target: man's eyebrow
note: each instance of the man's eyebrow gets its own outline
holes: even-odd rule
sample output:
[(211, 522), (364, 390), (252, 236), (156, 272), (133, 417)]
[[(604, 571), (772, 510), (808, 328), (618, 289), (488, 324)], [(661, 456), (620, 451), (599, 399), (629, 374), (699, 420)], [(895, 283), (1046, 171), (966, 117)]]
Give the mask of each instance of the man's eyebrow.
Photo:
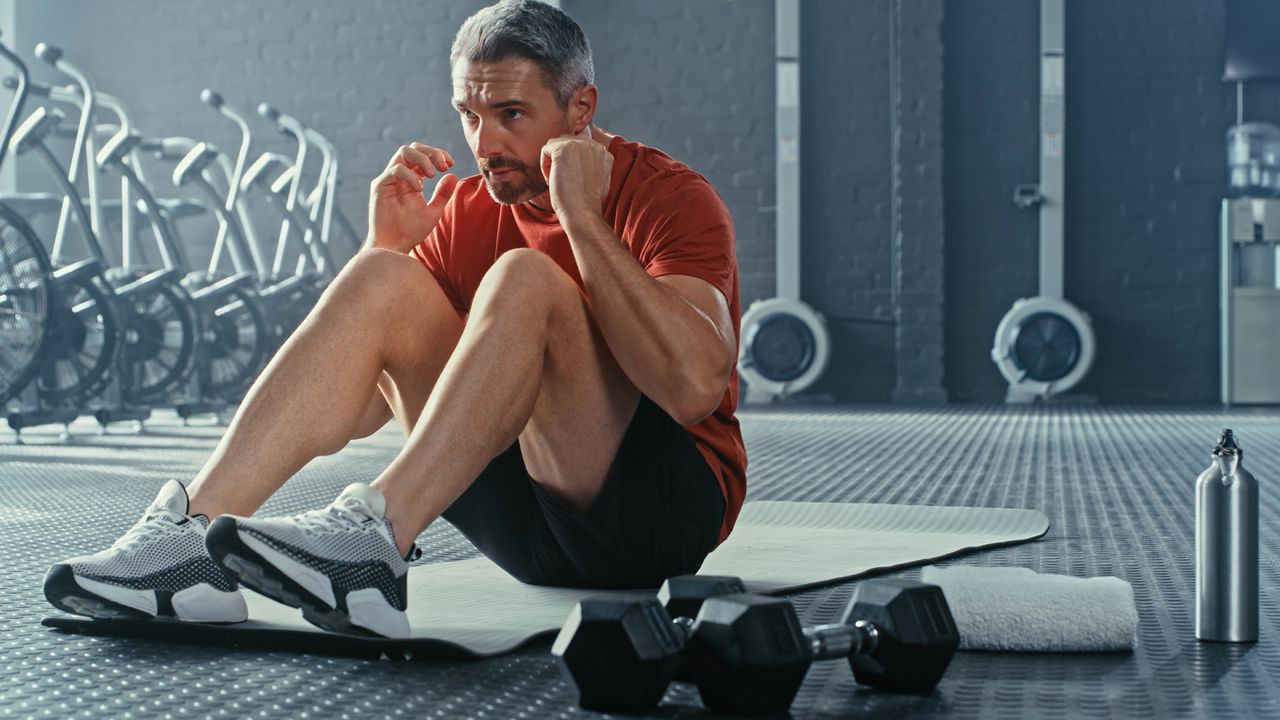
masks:
[[(492, 109), (501, 109), (514, 106), (523, 106), (528, 105), (527, 101), (517, 98), (495, 103), (487, 106)], [(460, 100), (455, 99), (452, 101), (454, 107), (460, 110), (467, 109), (467, 105)]]

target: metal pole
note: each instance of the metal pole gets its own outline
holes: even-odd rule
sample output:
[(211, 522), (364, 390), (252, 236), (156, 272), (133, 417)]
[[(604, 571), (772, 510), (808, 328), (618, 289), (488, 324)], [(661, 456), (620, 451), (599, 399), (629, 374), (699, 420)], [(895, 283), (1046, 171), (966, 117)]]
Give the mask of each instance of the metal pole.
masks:
[(800, 0), (776, 0), (776, 117), (777, 147), (776, 170), (777, 227), (776, 232), (776, 297), (799, 301), (801, 272), (800, 261), (800, 237), (801, 229), (800, 206), (800, 114), (801, 110), (800, 83)]
[(1064, 295), (1064, 218), (1065, 196), (1064, 170), (1065, 140), (1065, 51), (1064, 35), (1065, 0), (1041, 0), (1041, 139), (1040, 194), (1044, 197), (1040, 207), (1040, 295), (1061, 300)]

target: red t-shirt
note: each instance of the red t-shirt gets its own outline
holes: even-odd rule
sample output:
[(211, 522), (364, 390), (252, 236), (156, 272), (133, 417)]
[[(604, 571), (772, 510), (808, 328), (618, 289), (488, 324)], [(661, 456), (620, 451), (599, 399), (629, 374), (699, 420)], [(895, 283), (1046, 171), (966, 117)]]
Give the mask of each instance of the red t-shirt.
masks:
[[(650, 276), (685, 275), (703, 279), (725, 294), (737, 342), (740, 322), (740, 304), (734, 233), (731, 217), (720, 196), (702, 176), (658, 150), (613, 135), (607, 150), (615, 157), (604, 218)], [(528, 247), (547, 253), (579, 286), (584, 288), (569, 241), (553, 212), (542, 212), (528, 203), (502, 206), (491, 198), (480, 174), (460, 180), (434, 231), (410, 253), (428, 267), (459, 314), (467, 314), (483, 276), (505, 250)], [(718, 478), (726, 499), (726, 513), (719, 540), (728, 537), (745, 497), (746, 454), (735, 412), (738, 399), (738, 376), (735, 368), (716, 412), (686, 429)]]

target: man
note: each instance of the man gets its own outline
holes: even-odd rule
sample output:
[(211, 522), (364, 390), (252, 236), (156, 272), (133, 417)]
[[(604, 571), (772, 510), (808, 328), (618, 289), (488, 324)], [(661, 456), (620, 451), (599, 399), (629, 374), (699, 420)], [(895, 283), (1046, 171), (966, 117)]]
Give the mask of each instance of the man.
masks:
[[(215, 452), (188, 488), (170, 480), (139, 522), (108, 550), (55, 565), (46, 577), (45, 594), (57, 608), (94, 617), (170, 617), (188, 621), (237, 622), (247, 617), (237, 582), (303, 610), (304, 618), (323, 628), (393, 637), (408, 636), (406, 576), (416, 537), (439, 516), (451, 522), (491, 559), (523, 582), (588, 587), (647, 587), (675, 574), (693, 572), (731, 529), (745, 493), (745, 453), (736, 419), (739, 296), (731, 219), (718, 195), (702, 177), (664, 154), (593, 126), (597, 100), (589, 43), (576, 23), (559, 10), (533, 0), (506, 0), (466, 20), (452, 46), (453, 103), (482, 174), (461, 180), (445, 172), (455, 163), (447, 151), (419, 143), (402, 146), (371, 187), (368, 245), (342, 272), (251, 389)], [(408, 438), (399, 455), (372, 484), (353, 483), (327, 508), (289, 517), (251, 518), (250, 514), (307, 462), (375, 431), (394, 415)], [(424, 180), (439, 177), (430, 201), (424, 199)]]

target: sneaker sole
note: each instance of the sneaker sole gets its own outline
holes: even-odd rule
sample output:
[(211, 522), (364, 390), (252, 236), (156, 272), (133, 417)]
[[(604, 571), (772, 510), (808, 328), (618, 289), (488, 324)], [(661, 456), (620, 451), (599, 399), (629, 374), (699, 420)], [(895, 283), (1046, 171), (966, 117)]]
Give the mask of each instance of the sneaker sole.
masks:
[[(101, 582), (78, 578), (70, 564), (55, 564), (47, 573), (44, 584), (44, 592), (47, 600), (55, 607), (66, 612), (100, 620), (140, 620), (171, 619), (184, 622), (219, 623), (235, 623), (247, 620), (247, 607), (239, 591), (219, 591), (203, 583), (177, 592), (157, 590), (136, 590), (107, 585)], [(117, 598), (109, 598), (93, 590), (94, 585), (110, 591)], [(148, 609), (142, 609), (120, 602), (126, 597)]]
[[(206, 534), (206, 544), (214, 560), (220, 563), (246, 587), (282, 604), (301, 610), (304, 619), (322, 629), (338, 633), (377, 637), (403, 638), (409, 635), (408, 621), (403, 612), (390, 607), (376, 589), (353, 591), (338, 599), (336, 608), (275, 566), (273, 562), (243, 541), (234, 518), (224, 516), (214, 520)], [(353, 606), (360, 611), (354, 619), (349, 609)], [(380, 632), (367, 626), (387, 628), (387, 632)]]
[(54, 607), (69, 613), (105, 620), (152, 620), (155, 616), (147, 613), (92, 594), (82, 588), (76, 581), (73, 569), (67, 564), (57, 564), (50, 568), (44, 582), (44, 591), (46, 598)]

